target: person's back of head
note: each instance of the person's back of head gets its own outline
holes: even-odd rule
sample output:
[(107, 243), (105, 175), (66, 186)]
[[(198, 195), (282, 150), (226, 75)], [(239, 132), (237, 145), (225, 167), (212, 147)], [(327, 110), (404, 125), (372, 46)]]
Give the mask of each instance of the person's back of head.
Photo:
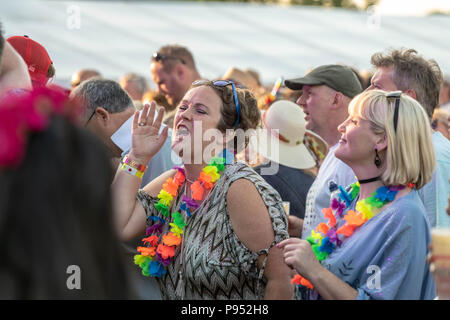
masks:
[(134, 101), (141, 101), (145, 93), (148, 89), (148, 84), (146, 78), (141, 75), (134, 73), (128, 73), (119, 78), (119, 83), (123, 89), (127, 92)]
[[(392, 80), (396, 87), (396, 90), (400, 90), (416, 99), (423, 107), (426, 111), (427, 115), (431, 120), (435, 108), (439, 105), (439, 99), (440, 85), (443, 77), (439, 65), (433, 59), (427, 60), (418, 54), (416, 50), (412, 49), (394, 49), (384, 53), (379, 51), (371, 56), (371, 64), (376, 68), (391, 68), (393, 72), (392, 75)], [(387, 88), (379, 88), (385, 90)]]
[(7, 40), (11, 45), (21, 56), (27, 65), (29, 74), (34, 88), (35, 87), (45, 86), (51, 78), (55, 76), (56, 71), (52, 61), (46, 49), (41, 44), (25, 35), (26, 36), (13, 36), (8, 38)]
[(3, 102), (0, 109), (1, 135), (6, 135), (8, 141), (0, 147), (0, 265), (0, 297), (10, 299), (115, 299), (128, 298), (130, 293), (118, 238), (113, 225), (110, 189), (113, 173), (107, 164), (108, 158), (105, 148), (94, 136), (74, 124), (77, 108), (67, 102), (63, 94), (42, 88), (46, 91), (34, 92), (30, 95)]
[(101, 78), (102, 76), (100, 72), (94, 69), (82, 69), (73, 73), (71, 80), (71, 88), (72, 90), (79, 86), (82, 82), (92, 78)]

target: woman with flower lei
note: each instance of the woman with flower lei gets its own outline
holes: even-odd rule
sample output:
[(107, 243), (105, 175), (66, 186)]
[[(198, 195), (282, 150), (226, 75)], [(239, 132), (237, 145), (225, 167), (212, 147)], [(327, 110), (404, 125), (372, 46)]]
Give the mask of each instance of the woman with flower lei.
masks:
[[(276, 192), (246, 164), (233, 160), (233, 154), (225, 149), (236, 140), (234, 135), (228, 135), (230, 129), (248, 129), (256, 127), (261, 117), (254, 96), (248, 90), (236, 88), (233, 82), (221, 81), (202, 81), (194, 83), (177, 107), (172, 136), (172, 150), (183, 159), (183, 166), (176, 167), (158, 177), (141, 190), (138, 190), (144, 164), (158, 151), (167, 136), (167, 128), (159, 132), (163, 111), (162, 107), (155, 118), (155, 104), (145, 106), (141, 114), (135, 114), (132, 130), (132, 147), (113, 183), (113, 189), (117, 215), (116, 220), (123, 239), (131, 239), (146, 232), (134, 261), (142, 270), (143, 276), (152, 276), (157, 279), (164, 299), (288, 299), (293, 297), (294, 287), (290, 282), (291, 272), (283, 260), (282, 254), (275, 244), (287, 238), (287, 218), (284, 213), (281, 200)], [(244, 148), (245, 144), (237, 140), (237, 151)], [(207, 136), (216, 133), (212, 142)]]
[(345, 188), (331, 183), (331, 206), (322, 210), (326, 223), (320, 223), (306, 240), (292, 238), (281, 242), (278, 246), (283, 249), (286, 264), (293, 267), (298, 273), (291, 281), (299, 285), (303, 299), (433, 299), (435, 295), (435, 285), (426, 260), (430, 236), (430, 231), (424, 208), (416, 191), (431, 179), (435, 166), (435, 158), (429, 122), (425, 112), (418, 102), (400, 92), (388, 93), (374, 89), (356, 96), (349, 105), (349, 118), (337, 128), (343, 134), (334, 155), (352, 168), (359, 182)]

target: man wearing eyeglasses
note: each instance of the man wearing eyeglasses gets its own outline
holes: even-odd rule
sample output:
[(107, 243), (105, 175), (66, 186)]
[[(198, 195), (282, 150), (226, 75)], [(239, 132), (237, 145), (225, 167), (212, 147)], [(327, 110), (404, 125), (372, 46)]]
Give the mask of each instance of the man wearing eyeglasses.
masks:
[(176, 107), (194, 81), (201, 79), (199, 72), (198, 72), (191, 52), (185, 47), (176, 44), (174, 45), (167, 45), (162, 47), (152, 56), (151, 69), (152, 78), (156, 85), (159, 92), (163, 93), (171, 106)]
[[(413, 49), (405, 49), (401, 50), (392, 50), (385, 53), (379, 52), (372, 55), (371, 60), (372, 65), (376, 70), (371, 80), (371, 84), (366, 90), (378, 89), (386, 91), (394, 91), (399, 90), (415, 99), (420, 103), (427, 113), (429, 117), (431, 126), (431, 121), (434, 110), (439, 105), (440, 85), (443, 77), (440, 69), (437, 63), (433, 60), (426, 60)], [(450, 141), (443, 136), (440, 132), (434, 131), (432, 136), (436, 157), (436, 170), (433, 175), (433, 179), (422, 188), (418, 192), (424, 204), (431, 227), (450, 227), (450, 217), (445, 214), (448, 196), (450, 193), (450, 183), (447, 181), (450, 176)]]
[[(119, 159), (127, 154), (131, 148), (131, 131), (133, 116), (136, 110), (130, 97), (121, 87), (117, 82), (111, 80), (101, 79), (90, 79), (83, 82), (71, 92), (71, 98), (80, 101), (86, 112), (84, 123), (87, 128), (101, 139), (110, 152), (112, 159), (116, 158)], [(149, 161), (147, 169), (142, 179), (141, 187), (143, 187), (149, 182), (164, 172), (171, 169), (176, 163), (172, 161), (171, 148), (171, 139), (169, 135), (160, 151)], [(137, 293), (140, 299), (161, 299), (158, 285), (153, 278), (142, 277), (132, 263), (131, 276), (136, 278)], [(133, 262), (132, 256), (137, 253), (135, 249), (140, 242), (140, 238), (124, 243), (128, 256), (127, 261)], [(165, 125), (162, 125), (162, 130)]]

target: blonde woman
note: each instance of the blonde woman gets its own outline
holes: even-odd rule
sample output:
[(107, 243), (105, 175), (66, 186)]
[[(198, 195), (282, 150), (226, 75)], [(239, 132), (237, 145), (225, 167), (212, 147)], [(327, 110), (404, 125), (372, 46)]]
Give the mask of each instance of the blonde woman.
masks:
[(435, 157), (427, 115), (418, 102), (398, 91), (389, 93), (375, 89), (356, 96), (349, 105), (349, 118), (338, 127), (342, 135), (334, 155), (352, 168), (359, 182), (345, 189), (333, 186), (331, 207), (323, 210), (327, 222), (320, 225), (313, 231), (307, 241), (293, 238), (280, 242), (279, 247), (283, 249), (285, 262), (298, 272), (297, 281), (302, 284), (303, 298), (318, 299), (433, 299), (436, 295), (435, 285), (426, 262), (427, 248), (430, 241), (430, 232), (424, 208), (416, 191), (431, 179), (435, 164)]

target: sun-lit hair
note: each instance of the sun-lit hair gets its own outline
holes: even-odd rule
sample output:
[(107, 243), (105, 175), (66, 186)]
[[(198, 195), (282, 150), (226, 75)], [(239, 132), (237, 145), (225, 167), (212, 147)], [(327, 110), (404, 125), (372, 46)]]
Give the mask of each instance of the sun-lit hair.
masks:
[(384, 171), (381, 177), (383, 182), (387, 185), (407, 185), (413, 182), (418, 190), (431, 180), (436, 164), (435, 154), (432, 139), (432, 133), (426, 112), (417, 101), (405, 94), (401, 95), (398, 113), (397, 131), (394, 130), (394, 120), (395, 98), (387, 98), (387, 92), (379, 90), (372, 90), (361, 93), (352, 100), (349, 106), (349, 115), (358, 117), (370, 122), (370, 127), (374, 134), (387, 137), (387, 150), (384, 157)]

